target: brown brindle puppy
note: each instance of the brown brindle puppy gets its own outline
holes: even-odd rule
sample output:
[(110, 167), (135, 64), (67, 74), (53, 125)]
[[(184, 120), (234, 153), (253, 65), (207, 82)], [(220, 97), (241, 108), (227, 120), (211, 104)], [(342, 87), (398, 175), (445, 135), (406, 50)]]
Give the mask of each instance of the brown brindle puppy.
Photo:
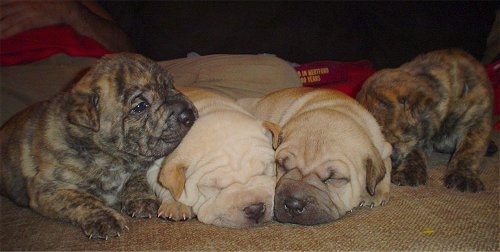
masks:
[(484, 190), (484, 186), (479, 177), (480, 164), (487, 149), (492, 129), (492, 89), (482, 65), (470, 55), (460, 50), (441, 50), (422, 55), (396, 69), (387, 69), (379, 71), (368, 79), (357, 96), (357, 100), (369, 110), (381, 125), (386, 138), (393, 146), (392, 160), (393, 168), (391, 179), (394, 184), (414, 186), (427, 183), (427, 157), (432, 150), (447, 153), (453, 153), (449, 162), (444, 184), (449, 188), (453, 188), (463, 191), (475, 192)]
[(104, 57), (78, 82), (68, 90), (57, 95), (52, 99), (31, 106), (14, 116), (1, 128), (0, 135), (1, 158), (0, 165), (0, 193), (22, 206), (28, 206), (40, 214), (79, 225), (88, 237), (105, 239), (119, 235), (127, 228), (125, 219), (116, 209), (134, 217), (149, 217), (156, 213), (158, 206), (157, 199), (148, 186), (145, 173), (155, 160), (168, 154), (178, 145), (196, 119), (197, 113), (192, 103), (173, 87), (171, 76), (155, 62), (140, 55), (124, 53)]

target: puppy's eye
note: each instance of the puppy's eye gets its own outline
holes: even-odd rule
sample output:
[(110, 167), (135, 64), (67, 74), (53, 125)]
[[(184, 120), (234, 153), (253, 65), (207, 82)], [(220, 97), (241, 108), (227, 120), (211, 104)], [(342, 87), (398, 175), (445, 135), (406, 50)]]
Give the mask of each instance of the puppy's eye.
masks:
[(374, 95), (374, 99), (379, 102), (375, 102), (374, 104), (378, 104), (386, 109), (390, 109), (389, 110), (393, 108), (393, 103), (387, 98), (383, 96), (379, 95), (375, 96)]
[(132, 107), (131, 113), (134, 114), (139, 114), (143, 112), (150, 107), (150, 105), (149, 103), (145, 101), (140, 101), (133, 109)]
[(341, 186), (347, 184), (349, 181), (349, 179), (344, 177), (338, 177), (333, 173), (331, 173), (331, 175), (325, 179), (322, 180), (323, 183), (336, 186)]

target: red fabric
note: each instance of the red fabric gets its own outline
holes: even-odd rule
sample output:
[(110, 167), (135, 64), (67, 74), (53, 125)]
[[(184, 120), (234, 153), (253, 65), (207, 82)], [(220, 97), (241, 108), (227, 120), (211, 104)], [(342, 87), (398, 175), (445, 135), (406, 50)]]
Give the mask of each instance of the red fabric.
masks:
[[(363, 61), (353, 62), (321, 61), (306, 63), (295, 68), (302, 82), (303, 86), (308, 86), (326, 88), (336, 89), (345, 93), (354, 98), (366, 79), (372, 75), (375, 71), (371, 62), (364, 60)], [(485, 67), (487, 73), (493, 88), (494, 96), (494, 115), (500, 115), (500, 60), (497, 61), (486, 66)], [(500, 128), (500, 124), (495, 126)]]
[(0, 40), (0, 66), (7, 66), (28, 63), (43, 59), (57, 53), (64, 53), (71, 56), (100, 57), (111, 52), (94, 40), (76, 33), (70, 26), (64, 25), (51, 26), (34, 29), (21, 33), (5, 39)]
[(345, 93), (352, 97), (355, 97), (365, 80), (375, 72), (375, 71), (371, 62), (366, 60), (355, 62), (320, 61), (303, 64), (295, 68), (304, 86), (311, 86), (325, 88), (335, 89)]
[(486, 66), (485, 67), (487, 73), (491, 83), (493, 89), (495, 102), (494, 100), (494, 114), (499, 116), (500, 112), (500, 60), (497, 60), (497, 61)]

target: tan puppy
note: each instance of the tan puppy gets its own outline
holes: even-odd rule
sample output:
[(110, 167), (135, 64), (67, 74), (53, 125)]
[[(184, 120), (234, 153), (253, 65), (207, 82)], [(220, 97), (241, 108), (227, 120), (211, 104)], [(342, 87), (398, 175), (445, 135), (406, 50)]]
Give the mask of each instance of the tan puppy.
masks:
[(1, 158), (0, 163), (0, 193), (22, 206), (28, 206), (40, 214), (79, 225), (88, 237), (105, 239), (119, 235), (126, 230), (126, 221), (119, 211), (135, 217), (150, 217), (155, 214), (158, 206), (155, 194), (147, 187), (146, 170), (157, 159), (171, 152), (180, 142), (196, 119), (196, 112), (192, 103), (174, 88), (171, 76), (155, 62), (140, 55), (124, 53), (104, 57), (80, 80), (66, 91), (58, 94), (54, 98), (31, 106), (13, 117), (1, 128), (0, 135)]
[[(272, 220), (274, 194), (276, 182), (274, 151), (272, 145), (273, 135), (276, 142), (280, 127), (274, 124), (258, 120), (238, 106), (234, 100), (202, 89), (181, 89), (181, 91), (193, 101), (199, 112), (200, 117), (180, 144), (178, 148), (163, 160), (158, 160), (148, 173), (148, 181), (162, 201), (158, 216), (174, 220), (188, 219), (196, 215), (199, 220), (204, 223), (227, 227), (248, 227)], [(161, 187), (158, 182), (165, 187)]]
[(305, 88), (291, 88), (271, 93), (260, 100), (244, 99), (237, 101), (260, 119), (269, 120), (282, 126), (276, 156), (278, 180), (275, 198), (275, 217), (278, 221), (309, 225), (328, 222), (339, 218), (359, 205), (378, 206), (389, 200), (391, 166), (389, 157), (392, 147), (385, 141), (377, 123), (370, 113), (353, 99), (339, 92), (330, 90)]
[(470, 55), (460, 50), (441, 50), (422, 55), (396, 69), (387, 69), (379, 71), (367, 80), (356, 97), (374, 116), (381, 125), (386, 139), (393, 145), (392, 162), (392, 180), (395, 184), (416, 186), (427, 182), (427, 157), (433, 150), (453, 154), (449, 162), (445, 183), (448, 188), (474, 192), (483, 190), (484, 186), (479, 177), (480, 164), (488, 146), (492, 129), (492, 88), (482, 65)]

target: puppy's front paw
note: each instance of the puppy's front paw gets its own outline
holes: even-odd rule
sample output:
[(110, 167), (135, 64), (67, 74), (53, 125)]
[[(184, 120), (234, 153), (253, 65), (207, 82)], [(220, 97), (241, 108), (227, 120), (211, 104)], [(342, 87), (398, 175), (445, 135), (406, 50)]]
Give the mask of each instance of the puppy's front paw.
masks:
[(476, 175), (470, 174), (463, 174), (459, 172), (455, 172), (450, 174), (445, 177), (445, 184), (447, 188), (453, 188), (463, 192), (479, 192), (485, 190), (484, 185), (480, 179)]
[(163, 202), (158, 210), (158, 216), (159, 218), (163, 218), (175, 221), (186, 220), (190, 219), (194, 217), (194, 215), (192, 211), (192, 208), (181, 203), (177, 202), (173, 201), (175, 202)]
[(129, 200), (124, 203), (122, 209), (122, 211), (130, 216), (140, 218), (150, 218), (154, 215), (155, 215), (158, 208), (158, 201), (154, 199), (137, 199), (135, 200)]
[(126, 225), (126, 222), (122, 215), (115, 211), (110, 209), (103, 209), (101, 210), (96, 210), (85, 217), (81, 223), (81, 227), (86, 235), (91, 239), (104, 239), (106, 240), (110, 237), (118, 237), (125, 231), (129, 229)]
[(425, 169), (407, 169), (409, 168), (402, 170), (396, 170), (392, 171), (391, 176), (391, 182), (394, 184), (401, 186), (412, 186), (425, 185), (427, 182), (427, 174)]
[(398, 168), (396, 170), (392, 170), (391, 175), (391, 182), (397, 185), (404, 186), (412, 186), (425, 185), (427, 182), (427, 170), (425, 156), (422, 151), (415, 150), (409, 153)]

